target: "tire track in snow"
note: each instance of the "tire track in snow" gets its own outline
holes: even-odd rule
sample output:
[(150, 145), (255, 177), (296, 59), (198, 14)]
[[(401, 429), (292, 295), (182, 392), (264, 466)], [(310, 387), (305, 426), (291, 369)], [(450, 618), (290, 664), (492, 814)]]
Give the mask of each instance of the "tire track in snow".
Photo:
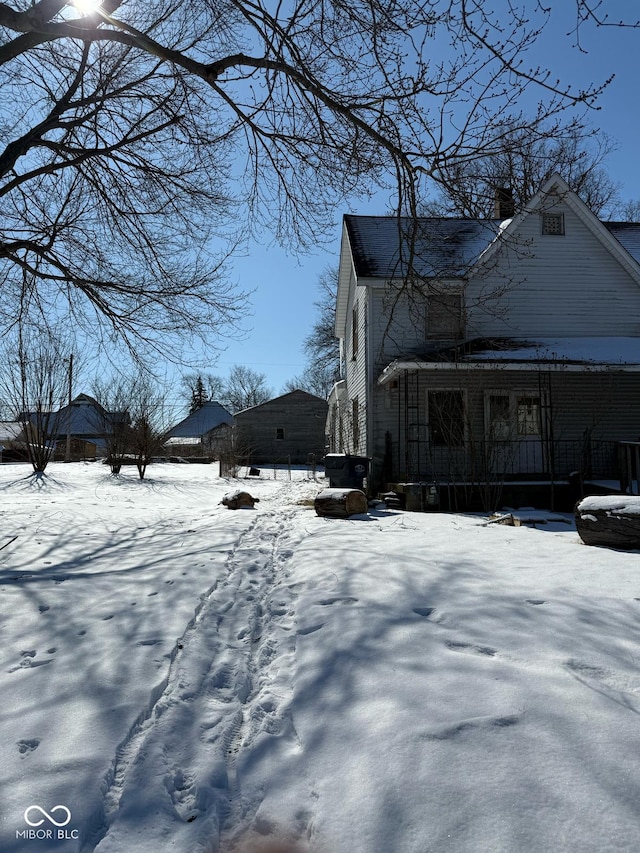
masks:
[(167, 677), (155, 690), (119, 748), (103, 786), (103, 807), (82, 847), (83, 853), (125, 850), (128, 837), (143, 838), (150, 852), (165, 848), (168, 836), (180, 849), (216, 851), (221, 831), (246, 822), (257, 807), (255, 801), (244, 802), (237, 767), (239, 756), (251, 746), (256, 737), (282, 726), (281, 701), (263, 689), (269, 680), (269, 666), (279, 652), (276, 634), (271, 628), (274, 621), (284, 624), (280, 636), (285, 638), (286, 622), (291, 616), (278, 581), (292, 552), (283, 547), (298, 507), (275, 511), (257, 510), (249, 525), (241, 532), (227, 558), (224, 572), (206, 593), (173, 652)]

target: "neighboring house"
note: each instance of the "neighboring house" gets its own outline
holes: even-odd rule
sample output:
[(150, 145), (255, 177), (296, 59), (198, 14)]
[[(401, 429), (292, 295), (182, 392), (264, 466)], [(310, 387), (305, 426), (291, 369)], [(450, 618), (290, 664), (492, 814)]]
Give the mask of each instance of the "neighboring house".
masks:
[(17, 421), (5, 421), (0, 423), (0, 461), (9, 461), (22, 460), (26, 458), (25, 440), (22, 423)]
[(181, 456), (218, 456), (222, 447), (228, 439), (229, 431), (233, 422), (233, 416), (219, 402), (209, 401), (189, 415), (170, 430), (164, 446), (166, 451), (172, 455)]
[(294, 464), (306, 464), (312, 455), (318, 461), (323, 456), (325, 447), (325, 427), (327, 415), (327, 400), (301, 390), (295, 390), (264, 403), (234, 414), (237, 446), (240, 453), (252, 462), (290, 462)]
[(344, 216), (336, 320), (344, 367), (344, 379), (335, 386), (329, 400), (328, 430), (330, 450), (370, 457), (370, 491), (438, 482), (442, 493), (454, 489), (458, 505), (496, 502), (500, 486), (513, 480), (565, 482), (575, 471), (586, 478), (618, 478), (619, 442), (636, 442), (640, 437), (640, 223), (601, 223), (559, 176), (552, 176), (522, 212), (509, 219), (486, 220)]
[(79, 459), (106, 455), (110, 436), (126, 415), (118, 412), (109, 412), (94, 398), (85, 394), (80, 394), (72, 400), (70, 405), (65, 406), (58, 410), (39, 414), (32, 412), (22, 413), (18, 419), (23, 423), (30, 423), (34, 429), (41, 428), (55, 444), (55, 458), (64, 458), (66, 453), (67, 436), (71, 441), (71, 459)]

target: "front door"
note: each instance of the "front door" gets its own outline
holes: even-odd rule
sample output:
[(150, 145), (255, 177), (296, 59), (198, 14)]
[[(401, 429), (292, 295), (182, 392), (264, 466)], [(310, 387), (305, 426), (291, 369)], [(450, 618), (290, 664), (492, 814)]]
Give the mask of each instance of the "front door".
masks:
[(489, 469), (493, 474), (512, 475), (542, 473), (544, 469), (542, 433), (542, 408), (540, 395), (511, 392), (489, 392), (485, 398), (485, 432)]
[(540, 473), (544, 471), (542, 444), (542, 410), (540, 396), (526, 395), (517, 395), (515, 403), (518, 449), (517, 447), (518, 465), (517, 473)]

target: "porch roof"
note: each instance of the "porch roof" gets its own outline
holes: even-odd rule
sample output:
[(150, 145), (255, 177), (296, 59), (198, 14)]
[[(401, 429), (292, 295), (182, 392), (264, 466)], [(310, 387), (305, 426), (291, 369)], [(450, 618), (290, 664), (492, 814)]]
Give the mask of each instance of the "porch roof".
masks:
[(384, 385), (406, 370), (418, 370), (427, 371), (465, 368), (477, 370), (503, 369), (522, 370), (556, 369), (562, 371), (592, 371), (601, 370), (627, 372), (640, 372), (640, 337), (586, 337), (527, 340), (508, 338), (493, 339), (481, 338), (465, 341), (454, 346), (433, 348), (421, 354), (398, 358), (385, 367), (378, 379), (379, 384)]

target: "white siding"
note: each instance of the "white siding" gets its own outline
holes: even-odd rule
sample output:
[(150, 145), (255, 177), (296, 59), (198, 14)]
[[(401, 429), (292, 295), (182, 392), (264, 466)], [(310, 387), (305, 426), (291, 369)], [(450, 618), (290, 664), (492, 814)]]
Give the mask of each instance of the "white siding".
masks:
[[(349, 299), (345, 345), (345, 373), (347, 393), (347, 404), (344, 408), (343, 417), (343, 432), (345, 445), (342, 449), (346, 452), (366, 455), (368, 451), (367, 447), (366, 412), (368, 391), (367, 324), (368, 291), (365, 287), (352, 286)], [(353, 323), (354, 313), (357, 318), (357, 335), (358, 341), (357, 352), (353, 353)], [(358, 428), (354, 429), (353, 419), (354, 409), (353, 400), (357, 400), (359, 416)], [(358, 440), (354, 443), (354, 433)]]
[(541, 231), (541, 217), (534, 213), (525, 220), (516, 236), (493, 259), (493, 268), (486, 276), (474, 278), (467, 287), (468, 336), (517, 335), (525, 337), (640, 336), (640, 287), (618, 261), (566, 203), (559, 202), (550, 209), (564, 214), (565, 232), (564, 236), (542, 236)]

